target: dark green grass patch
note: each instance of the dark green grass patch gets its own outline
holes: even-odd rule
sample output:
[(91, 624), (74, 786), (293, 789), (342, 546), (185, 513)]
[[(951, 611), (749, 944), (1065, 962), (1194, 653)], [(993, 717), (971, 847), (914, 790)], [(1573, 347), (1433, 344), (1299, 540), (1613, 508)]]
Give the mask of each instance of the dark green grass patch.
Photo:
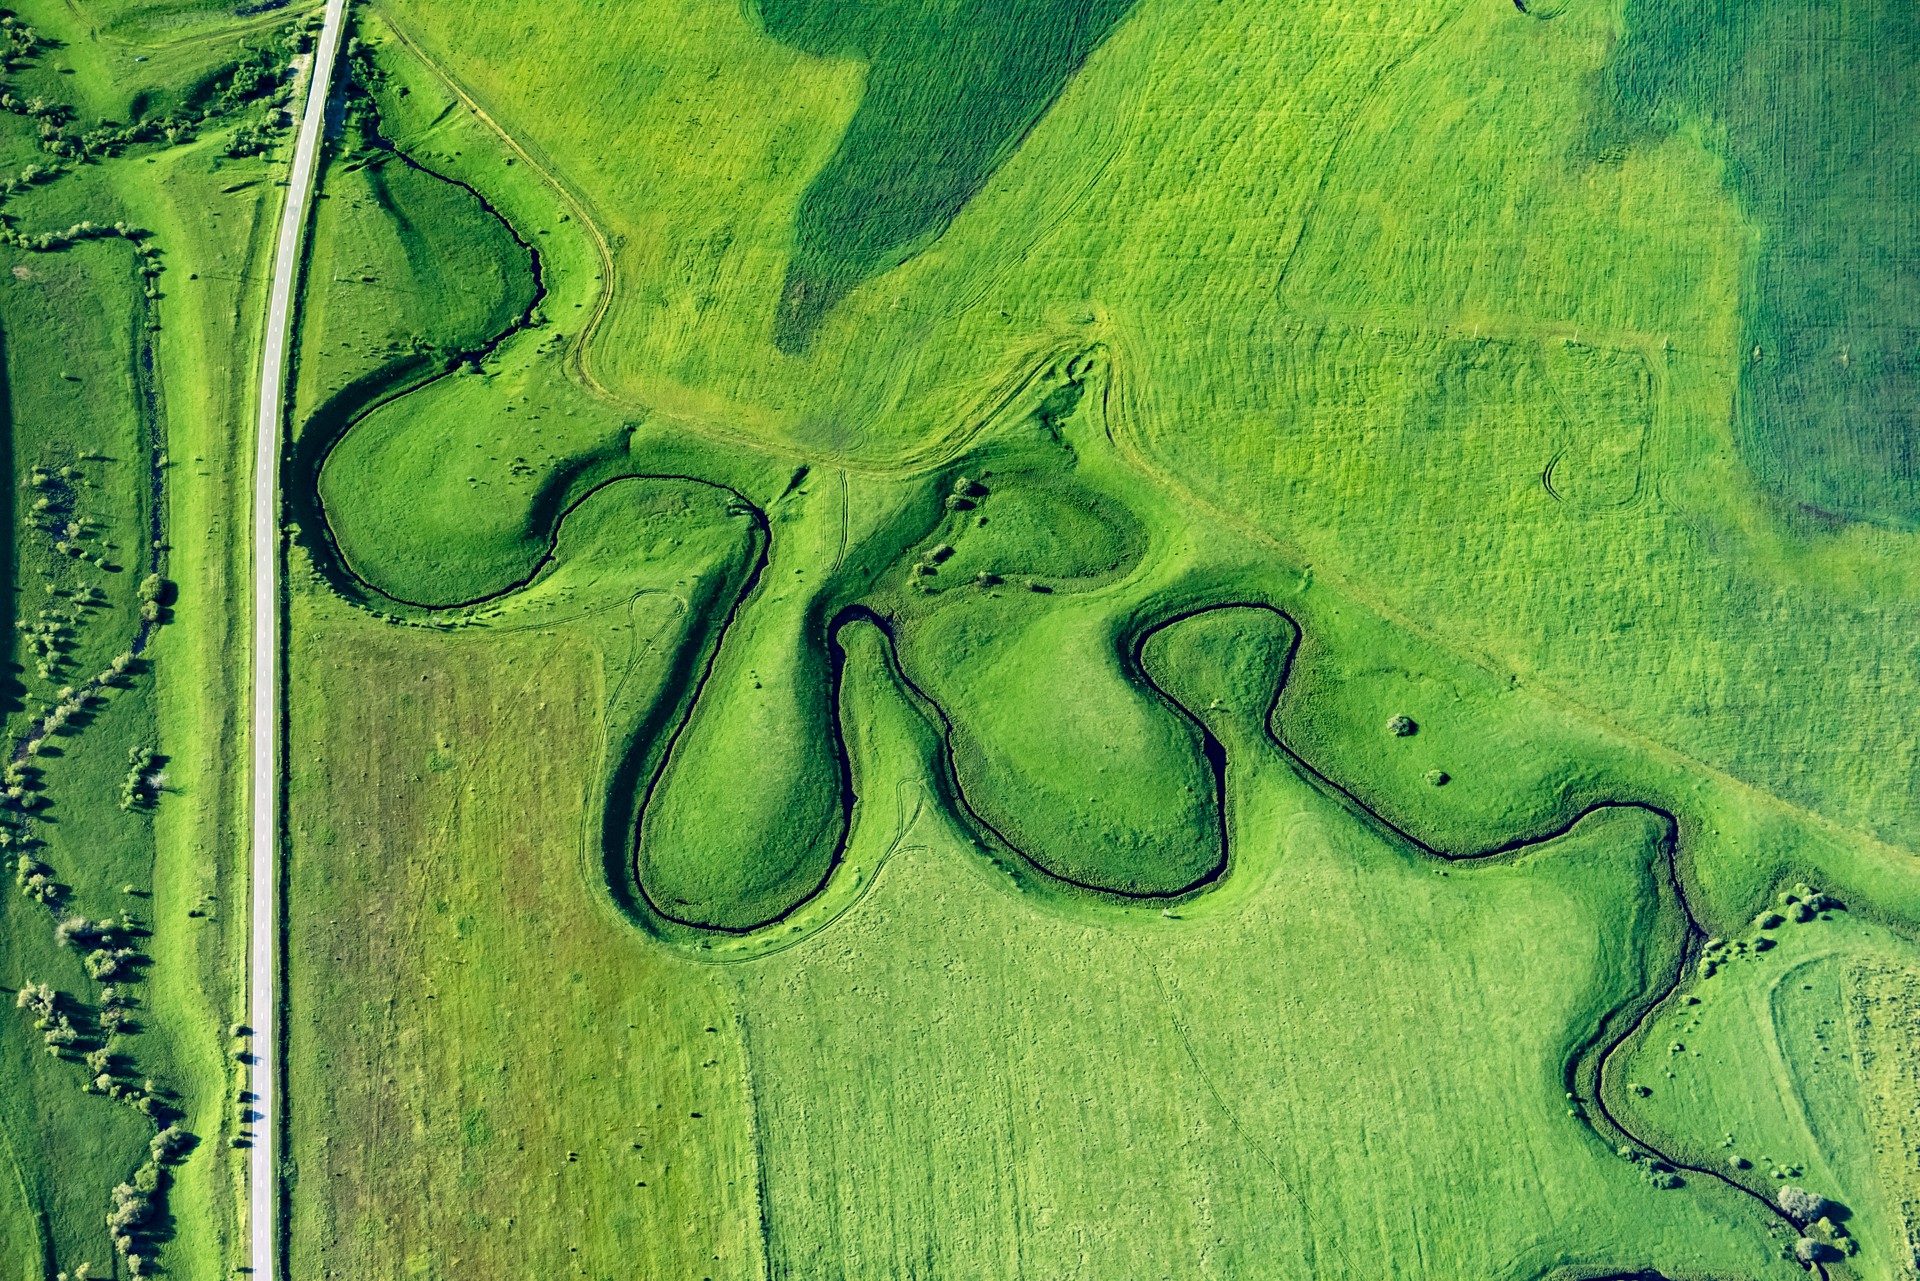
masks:
[(1802, 0), (1691, 0), (1681, 4), (1629, 4), (1626, 34), (1602, 78), (1600, 146), (1658, 127), (1703, 121), (1725, 154), (1727, 181), (1758, 233), (1743, 295), (1737, 440), (1755, 475), (1771, 489), (1817, 513), (1913, 523), (1920, 514), (1920, 254), (1920, 130), (1916, 130), (1912, 69), (1920, 59), (1920, 10), (1896, 0), (1833, 6)]
[(776, 320), (776, 340), (788, 350), (801, 350), (826, 311), (861, 282), (907, 259), (938, 237), (1040, 119), (1074, 74), (1131, 7), (1134, 0), (995, 0), (982, 4), (902, 0), (759, 0), (760, 15), (770, 35), (813, 54), (863, 57), (869, 64), (864, 96), (836, 151), (808, 188), (796, 217), (795, 246)]

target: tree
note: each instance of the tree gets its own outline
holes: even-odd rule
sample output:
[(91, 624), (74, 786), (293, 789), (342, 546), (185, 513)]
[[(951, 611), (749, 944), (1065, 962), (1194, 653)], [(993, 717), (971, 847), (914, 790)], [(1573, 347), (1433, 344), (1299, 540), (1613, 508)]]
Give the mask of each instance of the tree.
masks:
[(1798, 1223), (1807, 1223), (1821, 1216), (1828, 1204), (1825, 1199), (1800, 1187), (1788, 1184), (1781, 1187), (1776, 1194), (1775, 1203), (1783, 1213)]

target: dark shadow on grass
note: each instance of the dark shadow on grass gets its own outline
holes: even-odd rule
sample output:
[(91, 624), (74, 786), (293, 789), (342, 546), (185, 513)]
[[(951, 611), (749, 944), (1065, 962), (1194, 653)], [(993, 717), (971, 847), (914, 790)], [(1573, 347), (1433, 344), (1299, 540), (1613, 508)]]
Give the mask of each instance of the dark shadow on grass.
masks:
[(813, 55), (863, 58), (869, 65), (864, 96), (833, 156), (813, 179), (795, 216), (794, 247), (776, 314), (775, 343), (790, 354), (804, 351), (825, 314), (859, 284), (909, 259), (939, 237), (1052, 106), (1071, 78), (1131, 8), (1134, 0), (764, 0), (758, 0), (759, 15), (769, 35)]
[(1625, 32), (1596, 81), (1593, 123), (1583, 151), (1600, 160), (1700, 124), (1724, 161), (1723, 182), (1759, 234), (1747, 258), (1742, 295), (1735, 442), (1757, 481), (1780, 499), (1789, 518), (1800, 524), (1863, 520), (1910, 526), (1920, 523), (1920, 257), (1919, 131), (1914, 128), (1913, 68), (1920, 63), (1920, 9), (1902, 0), (1866, 0), (1838, 7), (1811, 0), (1628, 0), (1623, 12)]

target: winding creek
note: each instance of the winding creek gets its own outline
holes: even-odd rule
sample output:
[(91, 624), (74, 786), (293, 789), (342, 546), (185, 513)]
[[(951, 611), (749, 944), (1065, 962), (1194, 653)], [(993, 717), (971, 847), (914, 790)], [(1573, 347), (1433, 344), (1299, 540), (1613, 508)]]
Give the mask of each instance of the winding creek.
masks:
[[(1513, 857), (1559, 839), (1603, 810), (1635, 810), (1654, 818), (1664, 831), (1661, 847), (1662, 902), (1681, 938), (1676, 958), (1654, 986), (1603, 1015), (1562, 1070), (1566, 1089), (1582, 1117), (1610, 1144), (1623, 1144), (1686, 1175), (1724, 1186), (1751, 1201), (1768, 1223), (1798, 1228), (1771, 1200), (1721, 1171), (1687, 1163), (1655, 1146), (1607, 1103), (1608, 1086), (1637, 1035), (1679, 991), (1707, 936), (1688, 894), (1681, 851), (1682, 825), (1676, 814), (1643, 800), (1595, 801), (1549, 830), (1515, 835), (1482, 849), (1443, 850), (1363, 800), (1354, 787), (1320, 770), (1291, 744), (1279, 720), (1280, 702), (1304, 633), (1300, 622), (1278, 606), (1262, 601), (1212, 600), (1161, 617), (1119, 640), (1127, 677), (1186, 722), (1210, 768), (1218, 817), (1218, 853), (1208, 872), (1175, 894), (1132, 894), (1061, 877), (995, 827), (968, 796), (955, 763), (955, 725), (941, 705), (908, 676), (900, 658), (894, 620), (866, 603), (843, 604), (806, 641), (826, 649), (825, 723), (830, 725), (837, 778), (817, 785), (838, 788), (840, 819), (831, 856), (817, 881), (780, 913), (755, 925), (733, 928), (677, 917), (649, 893), (640, 870), (647, 818), (741, 614), (763, 589), (774, 538), (767, 513), (731, 486), (692, 475), (637, 472), (613, 476), (568, 499), (563, 475), (546, 491), (545, 550), (518, 580), (473, 599), (443, 605), (414, 601), (362, 578), (334, 535), (319, 480), (333, 450), (374, 412), (484, 359), (531, 325), (547, 290), (539, 253), (478, 190), (423, 166), (380, 135), (384, 150), (421, 172), (468, 190), (526, 253), (535, 288), (532, 300), (514, 321), (478, 349), (458, 355), (437, 371), (419, 357), (402, 360), (336, 393), (317, 409), (288, 453), (287, 503), (316, 567), (334, 590), (361, 606), (398, 605), (426, 619), (508, 598), (541, 578), (556, 563), (562, 526), (574, 511), (615, 485), (662, 483), (701, 486), (721, 493), (751, 520), (753, 547), (724, 614), (709, 632), (680, 644), (665, 690), (612, 773), (601, 830), (606, 886), (631, 921), (657, 935), (660, 924), (717, 935), (749, 935), (782, 924), (820, 895), (843, 867), (858, 798), (841, 716), (846, 628), (869, 625), (883, 636), (892, 674), (935, 723), (941, 742), (941, 790), (984, 846), (1018, 860), (1036, 876), (1107, 900), (1162, 904), (1188, 899), (1221, 883), (1233, 869), (1227, 750), (1197, 712), (1184, 706), (1150, 674), (1144, 650), (1154, 637), (1183, 622), (1222, 610), (1263, 610), (1291, 630), (1282, 666), (1260, 725), (1265, 738), (1299, 777), (1383, 841), (1444, 863), (1467, 863)], [(1607, 1276), (1650, 1278), (1658, 1274), (1634, 1271)]]

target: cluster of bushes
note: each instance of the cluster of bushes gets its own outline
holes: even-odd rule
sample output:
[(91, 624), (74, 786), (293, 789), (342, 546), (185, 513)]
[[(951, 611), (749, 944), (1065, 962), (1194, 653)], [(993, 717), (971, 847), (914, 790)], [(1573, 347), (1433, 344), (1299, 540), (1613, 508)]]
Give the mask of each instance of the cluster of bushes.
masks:
[(1658, 1157), (1627, 1144), (1622, 1144), (1616, 1150), (1618, 1156), (1636, 1166), (1647, 1183), (1657, 1189), (1670, 1190), (1683, 1186), (1683, 1180), (1673, 1166)]
[(104, 982), (129, 975), (138, 952), (129, 945), (138, 928), (130, 916), (124, 916), (117, 922), (110, 919), (95, 922), (75, 914), (62, 920), (55, 926), (55, 941), (59, 946), (85, 950), (84, 965), (91, 978)]
[[(9, 762), (4, 773), (4, 790), (0, 795), (4, 797), (7, 807), (24, 814), (37, 807), (43, 799), (37, 794), (38, 780), (22, 762)], [(6, 843), (11, 843), (11, 834), (0, 834), (7, 837)]]
[(277, 46), (254, 50), (250, 58), (236, 66), (207, 114), (230, 115), (265, 100), (270, 108), (258, 119), (240, 124), (229, 138), (224, 151), (230, 159), (263, 154), (293, 121), (289, 108), (293, 86), (291, 57), (308, 49), (312, 43), (312, 26), (300, 21), (283, 29)]
[(282, 109), (274, 109), (259, 121), (242, 124), (230, 135), (224, 153), (231, 159), (265, 154), (291, 121), (291, 115)]
[[(155, 1125), (148, 1158), (129, 1182), (116, 1186), (105, 1222), (122, 1263), (121, 1274), (136, 1278), (152, 1275), (155, 1263), (142, 1242), (150, 1241), (167, 1177), (166, 1166), (181, 1156), (192, 1139), (177, 1125), (178, 1112), (151, 1079), (132, 1080), (131, 1065), (116, 1054), (117, 1039), (137, 1030), (127, 984), (138, 979), (136, 942), (143, 929), (129, 912), (95, 921), (76, 913), (55, 916), (54, 943), (78, 953), (85, 972), (100, 986), (96, 1034), (82, 1031), (63, 996), (45, 983), (28, 982), (18, 994), (17, 1006), (31, 1014), (50, 1055), (74, 1055), (85, 1069), (80, 1088), (131, 1107)], [(65, 896), (49, 868), (28, 850), (36, 843), (21, 805), (22, 816), (0, 830), (0, 847), (15, 849), (15, 878), (22, 890), (58, 914)], [(36, 782), (33, 770), (17, 759), (6, 766), (3, 777), (8, 789), (25, 797)], [(129, 754), (136, 786), (142, 786), (156, 757), (150, 749), (136, 748)], [(42, 724), (58, 728), (62, 710), (80, 706), (86, 697), (69, 687), (60, 691), (62, 701)], [(157, 603), (165, 584), (156, 575), (142, 596)], [(58, 1275), (83, 1278), (91, 1273), (84, 1267)]]
[(1795, 923), (1805, 923), (1832, 911), (1844, 909), (1844, 904), (1838, 899), (1823, 893), (1804, 883), (1798, 883), (1790, 889), (1780, 892), (1777, 897), (1777, 903), (1787, 919)]
[(192, 139), (196, 121), (190, 113), (157, 116), (128, 125), (101, 124), (81, 132), (74, 131), (75, 112), (72, 107), (38, 96), (22, 99), (10, 91), (0, 90), (0, 110), (36, 121), (40, 148), (56, 161), (55, 167), (30, 166), (21, 176), (18, 186), (8, 185), (9, 193), (63, 172), (57, 162), (82, 163), (88, 160), (117, 156), (129, 147), (143, 143), (164, 141), (170, 144)]
[(40, 732), (42, 737), (59, 733), (65, 730), (73, 717), (83, 710), (91, 700), (91, 695), (76, 693), (70, 687), (63, 687), (61, 700), (48, 709), (41, 723)]
[[(131, 1030), (131, 1006), (123, 990), (106, 981), (131, 975), (131, 965), (138, 953), (129, 945), (139, 926), (128, 914), (95, 922), (78, 915), (63, 917), (55, 926), (55, 943), (85, 952), (84, 965), (90, 975), (104, 984), (100, 994), (99, 1026), (106, 1042), (92, 1045), (79, 1057), (87, 1072), (81, 1088), (131, 1106), (158, 1127), (149, 1144), (149, 1156), (130, 1181), (116, 1186), (105, 1223), (129, 1277), (151, 1275), (152, 1259), (139, 1251), (159, 1212), (158, 1201), (167, 1180), (166, 1167), (183, 1156), (192, 1139), (178, 1124), (178, 1113), (152, 1080), (132, 1081), (114, 1047), (115, 1038)], [(19, 992), (16, 1006), (32, 1015), (50, 1054), (60, 1055), (81, 1048), (83, 1035), (66, 1009), (66, 998), (45, 983), (28, 982)], [(25, 854), (17, 864), (22, 875), (45, 875), (44, 867)], [(82, 1269), (66, 1275), (78, 1277), (88, 1274)]]
[(61, 995), (47, 984), (30, 981), (22, 986), (16, 998), (16, 1008), (26, 1011), (34, 1017), (34, 1028), (42, 1033), (47, 1053), (58, 1056), (78, 1043), (81, 1035), (64, 1008), (65, 1003)]
[(138, 598), (140, 602), (140, 617), (143, 622), (151, 624), (160, 622), (162, 618), (162, 603), (168, 587), (167, 581), (157, 572), (148, 574), (142, 581), (138, 589)]
[(43, 45), (35, 30), (12, 13), (0, 11), (0, 36), (4, 36), (4, 44), (0, 46), (0, 66), (9, 71), (17, 69), (32, 59)]
[[(271, 106), (262, 119), (242, 125), (228, 145), (229, 156), (251, 155), (266, 149), (273, 133), (289, 124), (288, 104), (293, 88), (291, 57), (311, 47), (315, 18), (289, 24), (273, 44), (253, 49), (227, 73), (225, 81), (199, 106), (187, 106), (125, 124), (103, 121), (87, 129), (77, 129), (75, 108), (39, 95), (22, 98), (0, 84), (0, 110), (33, 120), (49, 163), (29, 165), (17, 176), (0, 181), (0, 198), (58, 177), (80, 163), (119, 156), (137, 145), (163, 143), (170, 146), (193, 141), (202, 127), (267, 101)], [(32, 29), (0, 11), (0, 31), (6, 38), (0, 46), (0, 67), (15, 70), (41, 46)], [(37, 237), (21, 237), (16, 247), (42, 250), (62, 247)]]
[(911, 565), (909, 572), (912, 581), (924, 587), (920, 580), (936, 575), (938, 566), (953, 556), (955, 550), (950, 544), (942, 542), (935, 545)]
[(1777, 895), (1778, 910), (1769, 907), (1754, 918), (1753, 925), (1759, 933), (1752, 939), (1731, 941), (1716, 936), (1707, 940), (1699, 963), (1700, 976), (1711, 978), (1722, 964), (1742, 954), (1766, 952), (1776, 945), (1769, 932), (1789, 922), (1800, 923), (1828, 919), (1831, 911), (1844, 910), (1843, 902), (1802, 882)]
[(1772, 938), (1763, 935), (1752, 940), (1730, 940), (1717, 936), (1709, 937), (1703, 946), (1699, 964), (1699, 973), (1702, 978), (1712, 978), (1721, 966), (1741, 956), (1767, 951), (1775, 944)]
[(72, 646), (74, 639), (71, 622), (58, 616), (54, 611), (40, 610), (38, 618), (31, 620), (23, 618), (16, 620), (16, 629), (20, 632), (24, 645), (35, 660), (35, 669), (42, 680), (51, 679), (60, 660)]
[(1801, 1187), (1788, 1185), (1779, 1189), (1775, 1198), (1775, 1205), (1800, 1228), (1801, 1235), (1792, 1248), (1794, 1257), (1803, 1264), (1831, 1261), (1856, 1254), (1858, 1245), (1833, 1217), (1840, 1209), (1824, 1198)]
[(118, 1184), (112, 1191), (112, 1207), (106, 1217), (106, 1224), (117, 1252), (121, 1255), (129, 1276), (136, 1278), (151, 1275), (152, 1263), (150, 1258), (138, 1252), (142, 1235), (150, 1231), (160, 1213), (159, 1201), (168, 1180), (167, 1168), (183, 1154), (190, 1140), (177, 1124), (168, 1124), (149, 1141), (149, 1159), (136, 1170), (131, 1182)]
[(15, 865), (16, 884), (23, 894), (34, 899), (50, 910), (56, 910), (64, 899), (66, 890), (52, 877), (52, 869), (30, 854), (24, 852), (16, 856)]
[[(146, 243), (148, 233), (143, 229), (121, 222), (102, 224), (82, 219), (62, 230), (48, 231), (29, 235), (10, 227), (0, 227), (0, 245), (32, 252), (58, 252), (83, 241), (122, 238), (133, 243), (142, 260), (142, 273), (151, 277), (159, 274), (158, 250)], [(63, 468), (63, 473), (70, 473), (75, 469)]]
[(156, 781), (152, 775), (158, 756), (153, 749), (137, 745), (129, 750), (129, 768), (121, 788), (120, 807), (123, 811), (151, 805), (156, 795)]
[(972, 480), (965, 475), (957, 476), (943, 504), (950, 511), (972, 510), (987, 493), (986, 487)]

